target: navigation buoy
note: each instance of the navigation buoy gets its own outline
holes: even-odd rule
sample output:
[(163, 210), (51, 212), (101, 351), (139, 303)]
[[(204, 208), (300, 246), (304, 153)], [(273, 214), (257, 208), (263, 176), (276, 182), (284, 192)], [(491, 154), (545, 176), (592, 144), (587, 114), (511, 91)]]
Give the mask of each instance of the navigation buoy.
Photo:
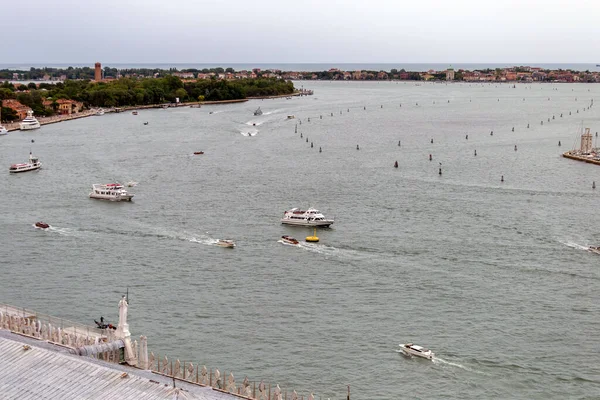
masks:
[(357, 143), (356, 150), (359, 150), (359, 146)]
[(448, 103), (450, 103), (450, 100), (448, 100)]
[(303, 138), (303, 134), (301, 132), (300, 137), (301, 138)]
[(490, 136), (493, 136), (493, 131), (491, 131), (490, 134)]
[(366, 110), (366, 106), (364, 106), (364, 110)]
[(530, 124), (528, 122), (527, 127), (528, 128), (530, 128)]
[(311, 148), (315, 147), (313, 146), (313, 142), (311, 142)]
[(561, 142), (559, 139), (558, 146), (560, 147), (561, 146)]
[(512, 127), (512, 132), (514, 132), (514, 127)]
[(320, 119), (322, 119), (322, 115), (320, 115)]
[(308, 119), (308, 122), (310, 122), (310, 116)]
[(438, 173), (441, 177), (442, 173), (442, 169), (443, 168), (439, 167), (439, 172)]
[(381, 105), (381, 108), (383, 108), (383, 105)]
[(319, 153), (323, 152), (322, 151), (322, 149), (320, 146), (319, 148)]
[(31, 143), (34, 143), (35, 142), (34, 139), (31, 139)]
[(295, 133), (297, 133), (297, 125), (296, 123), (295, 129)]
[(543, 125), (543, 119), (541, 122), (541, 125)]
[(477, 156), (477, 152), (478, 151), (474, 150), (474, 156)]
[(347, 112), (349, 112), (349, 108), (348, 107)]
[(418, 106), (418, 102), (416, 102), (416, 106)]
[(593, 182), (592, 187), (594, 190), (596, 188), (596, 184), (594, 180)]
[(560, 115), (561, 119), (563, 116), (562, 112)]
[(432, 161), (432, 154), (429, 154), (429, 160)]
[(550, 122), (550, 118), (548, 118), (548, 122)]
[(398, 163), (399, 162), (395, 161), (394, 166), (396, 168), (398, 168)]
[(552, 119), (554, 120), (555, 119), (555, 115), (553, 115)]
[(307, 144), (309, 142), (308, 138), (307, 136), (306, 140)]
[(501, 178), (501, 182), (504, 182), (504, 177), (502, 174)]
[(466, 140), (468, 140), (468, 133), (465, 137)]
[(402, 105), (401, 102), (399, 106), (401, 109)]
[(433, 137), (430, 142), (433, 144), (434, 142)]
[(333, 113), (331, 113), (331, 116), (333, 116)]
[(319, 240), (319, 239), (316, 235), (316, 228), (314, 228), (314, 231), (313, 236), (308, 236), (304, 239), (308, 242), (318, 242)]
[(570, 110), (569, 115), (572, 115), (571, 111)]
[(300, 119), (299, 122), (300, 126), (302, 123)]
[(517, 151), (517, 145), (514, 146), (514, 151)]
[(577, 109), (577, 113), (579, 113), (579, 109)]
[(596, 130), (595, 136), (598, 137), (598, 132)]
[(398, 146), (401, 147), (401, 142), (399, 139), (398, 144)]

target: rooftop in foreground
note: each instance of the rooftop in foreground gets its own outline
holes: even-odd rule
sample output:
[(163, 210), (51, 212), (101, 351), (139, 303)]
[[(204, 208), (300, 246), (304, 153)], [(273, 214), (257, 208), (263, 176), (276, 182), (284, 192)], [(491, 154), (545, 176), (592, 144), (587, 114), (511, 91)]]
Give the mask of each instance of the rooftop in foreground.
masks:
[(232, 400), (237, 397), (205, 387), (177, 380), (174, 388), (173, 379), (147, 371), (71, 354), (68, 348), (38, 340), (0, 329), (0, 399), (60, 399), (65, 400), (74, 399), (119, 399), (128, 400), (163, 399)]

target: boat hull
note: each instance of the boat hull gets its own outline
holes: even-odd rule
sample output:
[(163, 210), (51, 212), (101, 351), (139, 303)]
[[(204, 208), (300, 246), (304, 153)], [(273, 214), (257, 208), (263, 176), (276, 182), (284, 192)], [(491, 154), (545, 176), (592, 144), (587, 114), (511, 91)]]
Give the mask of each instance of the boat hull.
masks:
[(332, 220), (320, 220), (314, 221), (300, 220), (296, 220), (282, 219), (281, 222), (282, 224), (300, 226), (323, 227), (328, 227), (334, 223), (334, 221)]
[(103, 200), (114, 201), (132, 201), (132, 199), (134, 195), (118, 196), (98, 195), (94, 193), (90, 193), (89, 197), (93, 199)]
[(37, 165), (39, 166), (35, 166), (21, 169), (15, 170), (9, 170), (9, 172), (13, 174), (18, 173), (27, 172), (37, 170), (41, 168), (41, 165)]
[(22, 131), (29, 130), (33, 130), (38, 129), (42, 126), (38, 123), (34, 124), (20, 124), (20, 130), (24, 130)]

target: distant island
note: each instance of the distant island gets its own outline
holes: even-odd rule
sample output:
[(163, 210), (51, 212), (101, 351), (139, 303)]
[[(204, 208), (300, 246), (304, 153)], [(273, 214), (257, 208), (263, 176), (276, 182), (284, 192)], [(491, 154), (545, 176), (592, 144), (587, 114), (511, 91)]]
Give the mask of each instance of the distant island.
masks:
[(228, 101), (250, 98), (289, 95), (297, 93), (292, 80), (387, 81), (504, 82), (580, 82), (585, 83), (600, 82), (600, 72), (565, 70), (551, 70), (528, 66), (475, 70), (454, 69), (450, 67), (442, 71), (430, 71), (421, 72), (392, 69), (388, 71), (370, 71), (366, 70), (346, 71), (334, 68), (324, 71), (309, 72), (253, 69), (236, 71), (232, 68), (190, 69), (120, 69), (102, 66), (97, 62), (94, 67), (42, 68), (31, 67), (29, 71), (0, 69), (0, 93), (2, 121), (9, 122), (24, 118), (30, 108), (37, 116), (51, 116), (57, 114), (70, 114), (94, 107), (114, 107), (137, 106), (181, 102)]

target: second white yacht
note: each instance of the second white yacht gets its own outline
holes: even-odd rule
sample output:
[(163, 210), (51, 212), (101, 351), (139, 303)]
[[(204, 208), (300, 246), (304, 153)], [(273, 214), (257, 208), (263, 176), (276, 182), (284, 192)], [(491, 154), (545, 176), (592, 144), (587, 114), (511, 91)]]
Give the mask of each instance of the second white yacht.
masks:
[(28, 130), (39, 129), (41, 126), (39, 122), (33, 115), (33, 111), (29, 110), (28, 112), (27, 110), (27, 117), (21, 121), (20, 125), (20, 129), (23, 130)]
[(292, 209), (284, 212), (283, 218), (281, 220), (282, 224), (294, 225), (307, 226), (313, 226), (328, 227), (334, 223), (334, 219), (328, 219), (319, 211), (313, 208), (310, 208), (306, 210), (299, 210), (297, 207)]
[(118, 183), (113, 183), (109, 184), (93, 184), (92, 192), (88, 195), (91, 198), (114, 201), (130, 201), (135, 196), (129, 193), (125, 190), (123, 185)]

